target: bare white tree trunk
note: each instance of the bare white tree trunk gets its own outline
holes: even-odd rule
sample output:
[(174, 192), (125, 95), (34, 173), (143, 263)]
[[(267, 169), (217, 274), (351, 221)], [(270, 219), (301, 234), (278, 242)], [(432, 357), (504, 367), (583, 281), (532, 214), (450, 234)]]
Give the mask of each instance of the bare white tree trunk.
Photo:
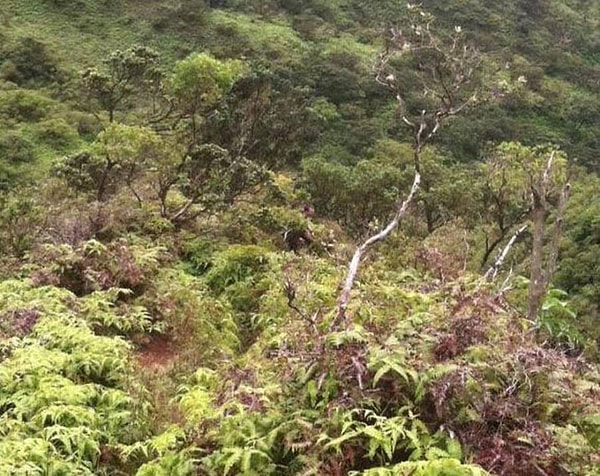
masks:
[(505, 260), (508, 254), (518, 238), (525, 230), (529, 225), (525, 224), (516, 231), (511, 238), (503, 250), (499, 255), (495, 262), (488, 270), (485, 275), (485, 279), (491, 282), (495, 279)]
[(383, 230), (369, 238), (357, 248), (349, 265), (344, 286), (338, 300), (338, 309), (336, 317), (333, 324), (334, 327), (340, 320), (345, 318), (345, 313), (349, 303), (352, 289), (364, 254), (376, 243), (383, 240), (397, 228), (401, 219), (404, 215), (419, 189), (421, 178), (419, 171), (415, 171), (415, 175), (411, 189), (408, 195), (404, 201), (399, 202), (397, 210), (391, 222)]
[[(425, 147), (432, 142), (445, 121), (457, 115), (478, 102), (478, 93), (479, 87), (475, 73), (481, 62), (480, 52), (464, 42), (464, 37), (458, 29), (451, 39), (451, 43), (445, 42), (430, 29), (434, 18), (419, 7), (411, 5), (408, 12), (411, 27), (403, 31), (396, 27), (392, 27), (385, 44), (385, 51), (380, 54), (375, 69), (375, 80), (393, 93), (397, 101), (398, 115), (413, 131), (413, 148), (415, 171), (414, 179), (410, 192), (404, 201), (399, 201), (396, 212), (392, 220), (383, 230), (369, 238), (357, 248), (349, 265), (343, 288), (338, 299), (336, 315), (330, 327), (336, 327), (340, 320), (346, 319), (346, 310), (350, 301), (351, 293), (364, 254), (375, 244), (385, 239), (396, 229), (421, 186), (421, 171), (420, 156)], [(393, 58), (409, 55), (428, 64), (419, 80), (418, 88), (424, 91), (423, 95), (434, 100), (430, 110), (424, 109), (418, 114), (409, 117), (405, 108), (405, 92), (402, 88), (404, 85), (398, 82), (390, 63)], [(431, 228), (430, 219), (427, 228)], [(426, 179), (422, 185), (427, 186)]]

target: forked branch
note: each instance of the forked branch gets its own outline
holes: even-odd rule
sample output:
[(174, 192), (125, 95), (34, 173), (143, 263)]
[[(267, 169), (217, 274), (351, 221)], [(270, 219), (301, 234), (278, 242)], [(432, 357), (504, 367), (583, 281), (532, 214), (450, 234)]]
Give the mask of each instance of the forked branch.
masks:
[[(345, 319), (351, 293), (362, 259), (372, 246), (388, 237), (397, 227), (421, 187), (421, 155), (427, 145), (433, 142), (445, 121), (461, 113), (470, 106), (477, 103), (477, 83), (474, 72), (482, 61), (478, 50), (465, 45), (461, 52), (458, 47), (464, 44), (464, 37), (457, 28), (450, 44), (432, 31), (433, 17), (417, 5), (408, 4), (408, 28), (404, 31), (398, 28), (391, 28), (385, 49), (379, 56), (375, 66), (375, 80), (389, 90), (396, 99), (398, 116), (413, 132), (414, 180), (409, 193), (403, 201), (399, 200), (393, 219), (385, 228), (358, 246), (349, 264), (343, 287), (338, 299), (336, 314), (331, 326), (335, 327)], [(405, 56), (411, 57), (417, 70), (416, 84), (409, 85), (399, 79), (392, 59)], [(407, 100), (416, 94), (421, 96), (420, 106), (406, 107)], [(429, 191), (429, 181), (423, 176), (423, 189)], [(424, 199), (427, 217), (429, 203)]]

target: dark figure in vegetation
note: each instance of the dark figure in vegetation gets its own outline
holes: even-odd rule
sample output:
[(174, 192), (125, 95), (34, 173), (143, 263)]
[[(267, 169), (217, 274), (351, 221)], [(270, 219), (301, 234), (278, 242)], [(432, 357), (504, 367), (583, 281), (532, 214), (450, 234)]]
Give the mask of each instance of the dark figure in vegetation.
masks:
[(313, 241), (313, 235), (309, 229), (302, 230), (296, 229), (285, 230), (284, 237), (284, 243), (287, 250), (295, 252), (299, 249), (305, 246), (309, 246)]
[[(313, 242), (314, 238), (312, 233), (308, 227), (304, 228), (292, 228), (285, 231), (283, 240), (286, 250), (295, 252), (302, 247), (308, 246)], [(314, 214), (314, 207), (307, 203), (302, 210), (304, 216), (308, 221)]]
[(313, 206), (309, 204), (305, 204), (303, 208), (303, 214), (306, 219), (311, 219), (314, 215), (315, 211)]

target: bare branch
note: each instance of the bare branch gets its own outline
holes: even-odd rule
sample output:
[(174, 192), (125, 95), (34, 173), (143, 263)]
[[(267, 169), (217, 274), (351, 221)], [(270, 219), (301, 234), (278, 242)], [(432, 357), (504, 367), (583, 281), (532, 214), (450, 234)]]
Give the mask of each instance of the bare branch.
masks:
[(553, 150), (550, 155), (546, 164), (546, 166), (543, 174), (542, 185), (542, 192), (546, 192), (547, 191), (550, 178), (551, 169), (553, 164), (556, 153), (556, 152), (557, 151)]
[[(418, 5), (408, 5), (409, 28), (407, 33), (393, 26), (386, 41), (385, 50), (378, 56), (375, 68), (375, 80), (393, 93), (397, 103), (399, 117), (407, 125), (413, 129), (413, 150), (415, 174), (412, 186), (408, 195), (404, 201), (399, 201), (396, 212), (392, 220), (383, 230), (369, 238), (357, 247), (348, 268), (343, 288), (338, 299), (337, 313), (331, 325), (334, 329), (346, 316), (346, 310), (349, 304), (351, 291), (364, 255), (376, 243), (383, 240), (395, 230), (421, 186), (421, 155), (425, 147), (433, 140), (445, 120), (459, 113), (476, 100), (477, 95), (472, 93), (466, 100), (466, 94), (460, 94), (463, 87), (471, 82), (475, 70), (480, 61), (480, 56), (477, 50), (466, 46), (461, 53), (456, 50), (461, 42), (457, 35), (450, 46), (430, 30), (434, 18), (429, 15)], [(417, 87), (399, 83), (390, 65), (393, 58), (410, 55), (418, 64)], [(406, 98), (412, 88), (421, 91), (422, 104), (418, 113), (412, 115), (410, 111), (405, 110)], [(429, 203), (424, 199), (429, 230), (432, 222)], [(430, 186), (426, 176), (423, 182), (423, 188), (427, 192)]]
[(177, 222), (182, 219), (182, 218), (188, 211), (196, 202), (195, 198), (191, 198), (186, 201), (186, 202), (180, 209), (169, 217), (167, 218), (173, 223)]
[(562, 233), (562, 225), (563, 217), (570, 191), (570, 184), (566, 182), (561, 191), (557, 208), (557, 214), (552, 233), (552, 239), (545, 263), (544, 259), (543, 240), (546, 228), (546, 220), (549, 209), (548, 204), (548, 197), (551, 192), (551, 177), (556, 151), (551, 151), (542, 176), (537, 183), (531, 179), (531, 190), (533, 201), (533, 241), (532, 245), (530, 279), (528, 301), (528, 318), (533, 321), (537, 321), (539, 312), (556, 268), (559, 244)]
[(316, 319), (319, 313), (319, 309), (311, 318), (307, 315), (295, 304), (296, 292), (296, 286), (290, 278), (287, 276), (284, 285), (284, 291), (288, 300), (287, 304), (289, 308), (293, 310), (304, 320), (311, 325), (312, 329), (316, 331)]
[(550, 177), (551, 171), (556, 153), (556, 151), (552, 151), (549, 157), (544, 170), (540, 189), (538, 192), (539, 198), (541, 202), (542, 207), (545, 211), (547, 207), (547, 202), (546, 198), (548, 191), (550, 181)]
[(357, 248), (350, 263), (346, 277), (344, 286), (338, 300), (338, 312), (331, 327), (335, 327), (340, 320), (345, 319), (345, 313), (350, 300), (350, 294), (360, 266), (363, 255), (376, 243), (383, 240), (397, 228), (401, 219), (405, 214), (419, 189), (420, 185), (421, 177), (418, 171), (416, 171), (411, 189), (408, 195), (404, 201), (399, 202), (397, 210), (392, 221), (383, 230), (369, 238)]
[(525, 224), (518, 229), (513, 235), (503, 250), (499, 255), (497, 259), (493, 265), (489, 269), (484, 276), (486, 280), (491, 282), (495, 279), (505, 260), (508, 254), (518, 238), (525, 230), (528, 226), (528, 224)]

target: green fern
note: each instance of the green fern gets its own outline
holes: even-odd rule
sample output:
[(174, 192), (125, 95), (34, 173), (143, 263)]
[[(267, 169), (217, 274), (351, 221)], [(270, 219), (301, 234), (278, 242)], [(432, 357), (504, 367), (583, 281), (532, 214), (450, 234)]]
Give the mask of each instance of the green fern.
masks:
[(418, 373), (407, 364), (407, 355), (399, 348), (392, 350), (374, 347), (370, 351), (368, 362), (368, 369), (375, 372), (373, 379), (373, 386), (377, 386), (381, 379), (385, 376), (390, 376), (401, 379), (402, 383), (410, 388), (416, 388), (420, 378)]
[(429, 461), (409, 462), (404, 462), (394, 466), (388, 467), (372, 468), (362, 472), (350, 472), (348, 476), (452, 476), (489, 476), (489, 474), (481, 468), (474, 465), (462, 464), (459, 460), (451, 458), (443, 458)]
[[(128, 355), (129, 346), (121, 339), (95, 335), (84, 316), (78, 313), (84, 306), (69, 292), (50, 287), (34, 288), (29, 281), (17, 282), (0, 282), (0, 303), (24, 309), (36, 308), (40, 316), (30, 335), (19, 340), (8, 357), (0, 363), (0, 435), (0, 474), (58, 474), (91, 475), (99, 462), (102, 444), (110, 441), (116, 443), (130, 439), (135, 428), (132, 415), (143, 416), (141, 409), (125, 391), (129, 374)], [(12, 468), (3, 473), (2, 468)]]
[(361, 344), (368, 343), (370, 339), (369, 334), (362, 326), (356, 324), (350, 329), (342, 331), (330, 333), (327, 337), (327, 343), (331, 346), (338, 348), (350, 344)]

